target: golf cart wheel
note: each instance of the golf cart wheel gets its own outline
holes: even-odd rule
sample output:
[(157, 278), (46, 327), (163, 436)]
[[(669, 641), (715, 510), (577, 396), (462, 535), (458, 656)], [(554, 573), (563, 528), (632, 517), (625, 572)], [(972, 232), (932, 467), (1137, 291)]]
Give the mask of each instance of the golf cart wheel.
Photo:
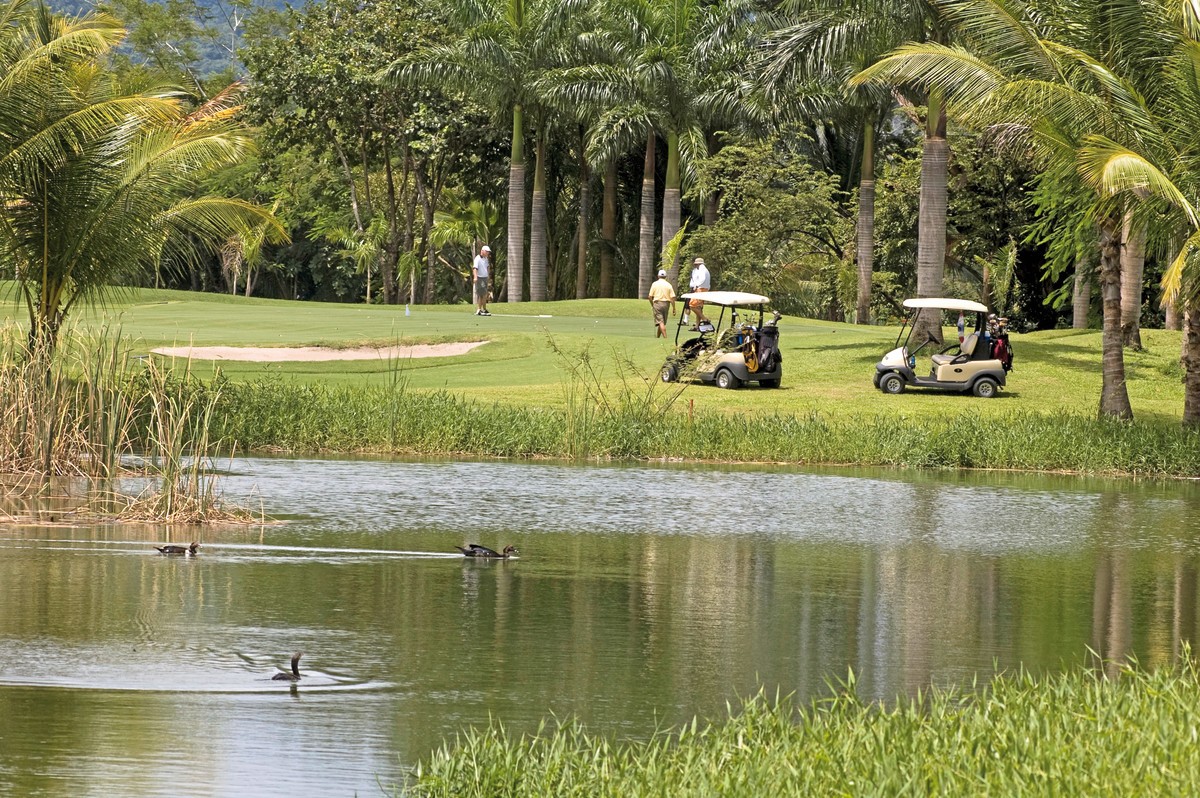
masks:
[(998, 391), (998, 384), (993, 378), (987, 377), (980, 377), (974, 384), (972, 388), (972, 392), (976, 397), (983, 398), (991, 398), (995, 397)]
[(737, 377), (728, 369), (722, 368), (715, 373), (715, 383), (719, 388), (726, 389), (735, 389), (739, 387), (740, 383)]
[(761, 387), (774, 389), (780, 387), (780, 379), (769, 379), (767, 380), (760, 380), (759, 383)]
[(662, 382), (667, 383), (677, 382), (679, 376), (679, 372), (678, 367), (673, 364), (668, 364), (663, 366), (660, 375)]
[(894, 372), (885, 375), (880, 379), (879, 384), (880, 389), (885, 393), (895, 395), (903, 393), (905, 389), (906, 385), (904, 378), (899, 374)]

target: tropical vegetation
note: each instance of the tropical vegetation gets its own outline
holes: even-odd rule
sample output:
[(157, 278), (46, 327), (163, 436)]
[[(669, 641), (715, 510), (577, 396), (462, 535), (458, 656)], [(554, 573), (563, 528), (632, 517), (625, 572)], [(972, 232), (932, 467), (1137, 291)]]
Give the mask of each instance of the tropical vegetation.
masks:
[[(138, 2), (113, 3), (113, 13), (65, 17), (25, 0), (7, 0), (3, 20), (3, 257), (27, 307), (31, 339), (50, 344), (67, 313), (112, 285), (158, 285), (289, 298), (416, 304), (460, 301), (470, 293), (470, 257), (486, 242), (497, 252), (500, 298), (512, 302), (641, 295), (659, 265), (682, 283), (677, 264), (705, 254), (719, 286), (769, 287), (775, 301), (792, 312), (864, 324), (895, 316), (899, 297), (950, 293), (981, 298), (1023, 330), (1098, 324), (1104, 329), (1100, 415), (1131, 418), (1125, 357), (1147, 326), (1183, 327), (1184, 423), (1200, 423), (1200, 334), (1197, 328), (1195, 128), (1200, 27), (1193, 6), (1161, 0), (921, 0), (779, 0), (610, 0), (577, 4), (514, 0), (349, 3), (330, 0), (287, 9), (232, 2), (219, 23), (187, 3), (157, 15)], [(228, 41), (226, 69), (202, 72), (197, 40)], [(942, 325), (930, 317), (927, 333), (940, 337)]]

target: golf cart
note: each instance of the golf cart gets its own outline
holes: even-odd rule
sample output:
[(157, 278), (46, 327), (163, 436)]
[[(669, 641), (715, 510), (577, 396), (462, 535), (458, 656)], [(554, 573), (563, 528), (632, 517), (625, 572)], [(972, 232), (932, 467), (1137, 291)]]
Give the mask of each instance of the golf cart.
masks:
[[(769, 298), (760, 295), (734, 291), (710, 291), (683, 294), (679, 299), (686, 301), (698, 298), (707, 306), (721, 307), (715, 326), (710, 319), (692, 329), (699, 335), (680, 343), (680, 338), (685, 329), (682, 313), (675, 334), (676, 351), (667, 358), (661, 370), (661, 381), (674, 382), (683, 379), (693, 379), (731, 389), (748, 382), (757, 382), (761, 387), (779, 388), (782, 373), (781, 358), (778, 347), (778, 321), (782, 315), (773, 310), (771, 320), (764, 321)], [(727, 309), (729, 313), (729, 324), (725, 326)]]
[[(911, 320), (905, 319), (896, 340), (896, 348), (888, 352), (876, 366), (874, 385), (886, 394), (901, 394), (908, 386), (971, 393), (978, 397), (992, 398), (1005, 383), (1007, 374), (1012, 368), (1012, 350), (1008, 340), (1007, 319), (988, 315), (986, 306), (975, 301), (947, 298), (904, 299), (903, 306), (916, 311)], [(965, 326), (960, 327), (961, 343), (954, 343), (931, 355), (931, 369), (926, 377), (917, 374), (917, 356), (921, 349), (936, 341), (931, 337), (912, 350), (908, 348), (916, 320), (922, 312), (938, 314), (938, 324), (943, 310), (975, 314), (974, 330), (964, 336)]]

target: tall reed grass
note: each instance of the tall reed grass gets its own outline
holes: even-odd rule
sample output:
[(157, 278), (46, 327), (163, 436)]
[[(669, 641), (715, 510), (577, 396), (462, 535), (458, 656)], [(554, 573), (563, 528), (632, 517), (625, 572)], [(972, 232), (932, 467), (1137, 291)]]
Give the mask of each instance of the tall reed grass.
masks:
[(1085, 670), (1038, 677), (1023, 672), (999, 676), (979, 694), (937, 689), (890, 707), (863, 703), (854, 693), (852, 681), (831, 698), (800, 706), (786, 699), (751, 696), (719, 723), (694, 721), (645, 741), (616, 743), (603, 736), (590, 734), (577, 722), (545, 723), (532, 735), (512, 735), (497, 721), (484, 729), (464, 731), (419, 765), (403, 794), (417, 798), (639, 797), (861, 795), (912, 796), (1006, 796), (1191, 795), (1200, 776), (1200, 759), (1195, 749), (1200, 727), (1200, 679), (1190, 656), (1180, 666), (1152, 672), (1128, 667), (1113, 681)]
[[(186, 369), (181, 377), (149, 360), (133, 357), (118, 331), (104, 331), (89, 339), (65, 332), (54, 354), (31, 351), (18, 327), (0, 328), (0, 472), (10, 476), (9, 483), (45, 493), (52, 482), (74, 488), (83, 508), (127, 518), (168, 521), (230, 520), (243, 518), (244, 512), (221, 508), (211, 464), (222, 443), (210, 435), (220, 391), (191, 378)], [(149, 478), (152, 484), (138, 496), (128, 496), (116, 489), (120, 479), (134, 474)]]
[(222, 384), (213, 417), (213, 435), (246, 450), (279, 450), (291, 452), (357, 452), (559, 458), (777, 462), (803, 464), (849, 464), (929, 468), (979, 468), (1181, 477), (1200, 477), (1200, 432), (1166, 422), (1140, 421), (1132, 424), (1067, 413), (1015, 412), (1002, 418), (982, 418), (970, 413), (916, 421), (894, 416), (858, 416), (816, 412), (803, 415), (691, 413), (681, 406), (677, 387), (633, 378), (600, 396), (590, 379), (577, 378), (566, 382), (564, 409), (472, 402), (444, 391), (412, 392), (401, 379), (386, 388), (292, 383), (276, 380)]

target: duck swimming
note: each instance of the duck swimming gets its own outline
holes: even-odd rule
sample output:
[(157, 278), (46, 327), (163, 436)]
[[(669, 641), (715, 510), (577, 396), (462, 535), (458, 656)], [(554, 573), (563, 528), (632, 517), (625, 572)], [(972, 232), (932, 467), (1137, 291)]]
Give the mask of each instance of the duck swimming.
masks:
[(272, 680), (287, 681), (299, 681), (301, 676), (298, 670), (298, 664), (303, 652), (295, 652), (291, 658), (291, 673), (283, 672), (277, 673), (272, 676)]
[(197, 551), (200, 546), (196, 541), (186, 547), (179, 545), (170, 544), (158, 547), (154, 547), (162, 554), (167, 555), (184, 555), (193, 556), (197, 554)]
[(507, 559), (513, 555), (519, 554), (518, 550), (512, 545), (506, 546), (501, 553), (484, 546), (472, 543), (464, 547), (455, 546), (465, 557), (479, 557), (486, 558)]

